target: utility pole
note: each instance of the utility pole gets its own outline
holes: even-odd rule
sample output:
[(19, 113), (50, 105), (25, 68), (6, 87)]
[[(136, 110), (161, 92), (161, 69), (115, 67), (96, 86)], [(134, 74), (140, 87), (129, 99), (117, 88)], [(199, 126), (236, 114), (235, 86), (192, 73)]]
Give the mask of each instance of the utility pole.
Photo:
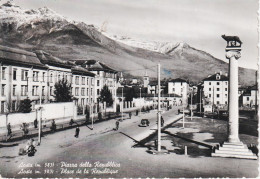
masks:
[(191, 119), (192, 121), (193, 113), (192, 103), (193, 95), (193, 89), (192, 87), (191, 94)]
[(160, 64), (158, 64), (158, 121), (157, 119), (158, 123), (158, 140), (157, 149), (159, 153), (161, 150), (161, 116), (160, 101), (160, 89), (161, 91), (160, 87), (161, 89), (160, 84)]
[(122, 88), (122, 112), (121, 117), (122, 115), (121, 119), (123, 122), (123, 109), (124, 105), (123, 94), (123, 86)]
[(185, 128), (184, 123), (185, 123), (185, 119), (184, 106), (184, 89), (183, 91), (182, 103), (183, 109), (183, 128)]
[[(40, 146), (41, 140), (41, 131), (42, 123), (41, 125), (42, 121), (41, 122), (42, 114), (42, 103), (41, 102), (42, 98), (41, 100), (42, 96), (42, 90), (41, 88), (40, 90), (40, 106), (38, 112), (41, 113), (36, 116), (39, 116), (39, 129), (38, 127), (39, 130), (38, 143)], [(40, 84), (41, 87), (42, 89), (42, 84), (41, 86)], [(41, 84), (41, 82), (39, 83)]]
[[(139, 88), (140, 90), (140, 105), (141, 103), (141, 87)], [(140, 106), (140, 114), (141, 112), (141, 104)]]
[(202, 98), (201, 87), (200, 90), (200, 116), (201, 114), (201, 108), (202, 102)]
[(257, 76), (257, 70), (255, 74), (256, 78), (256, 86), (255, 99), (255, 113), (257, 116), (257, 103), (258, 105), (257, 100), (257, 94), (258, 90), (257, 81), (258, 74)]
[(214, 113), (214, 94), (215, 96), (214, 91), (214, 85), (213, 88), (213, 96), (212, 109), (212, 113)]
[(94, 114), (93, 110), (94, 112), (93, 107), (93, 101), (91, 101), (90, 106), (91, 110), (91, 114), (92, 124), (92, 131), (93, 129), (93, 114)]

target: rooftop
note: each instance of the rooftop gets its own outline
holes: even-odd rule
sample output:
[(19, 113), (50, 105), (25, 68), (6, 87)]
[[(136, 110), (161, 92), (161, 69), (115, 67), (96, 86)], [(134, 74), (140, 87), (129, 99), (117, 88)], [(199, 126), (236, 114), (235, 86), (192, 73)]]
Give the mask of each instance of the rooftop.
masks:
[(49, 54), (48, 53), (41, 50), (37, 50), (36, 52), (35, 50), (35, 53), (42, 63), (45, 64), (61, 67), (70, 68), (74, 65), (72, 62), (64, 60), (62, 60)]
[(72, 66), (71, 71), (72, 69), (72, 73), (82, 74), (83, 75), (90, 76), (94, 77), (95, 75), (95, 74), (90, 72), (86, 69), (80, 66)]
[(18, 48), (13, 48), (2, 46), (0, 46), (0, 61), (9, 63), (13, 63), (25, 65), (31, 66), (44, 67), (45, 67), (37, 57), (34, 53), (23, 50), (17, 49)]
[(78, 60), (76, 61), (75, 62), (75, 63), (82, 66), (87, 68), (90, 71), (102, 71), (116, 73), (118, 72), (107, 65), (99, 61), (95, 60)]
[(177, 79), (173, 79), (168, 82), (186, 82), (187, 84), (187, 81), (183, 79), (179, 78), (175, 78)]
[(217, 73), (215, 74), (210, 76), (202, 80), (205, 81), (229, 81), (228, 77), (219, 73)]

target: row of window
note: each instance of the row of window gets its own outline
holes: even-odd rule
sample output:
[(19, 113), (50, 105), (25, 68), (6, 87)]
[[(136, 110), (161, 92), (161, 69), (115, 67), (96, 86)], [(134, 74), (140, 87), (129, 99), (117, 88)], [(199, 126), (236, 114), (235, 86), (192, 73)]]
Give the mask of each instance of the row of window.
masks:
[[(89, 85), (89, 80), (90, 82), (89, 78), (83, 77), (81, 77), (81, 84), (83, 85), (87, 84), (85, 85)], [(80, 85), (80, 76), (76, 76), (75, 79), (75, 83), (76, 85)], [(91, 78), (91, 85), (94, 85), (94, 78)], [(99, 87), (99, 81), (98, 79), (98, 84), (97, 84)]]
[[(21, 96), (27, 96), (28, 94), (28, 86), (26, 85), (21, 85)], [(38, 92), (39, 86), (33, 86), (32, 89), (32, 94), (33, 96), (37, 96), (39, 95)], [(6, 96), (6, 86), (7, 85), (3, 84), (1, 86), (1, 96)], [(17, 95), (17, 85), (13, 85), (12, 91), (12, 95), (15, 96)], [(45, 94), (45, 86), (42, 86), (42, 96), (46, 95)], [(49, 88), (52, 89), (52, 87)]]
[[(81, 96), (88, 96), (89, 94), (89, 88), (81, 88)], [(75, 96), (79, 96), (80, 88), (79, 87), (75, 87)], [(90, 91), (90, 95), (93, 96), (93, 88), (91, 88)], [(73, 87), (71, 90), (73, 91)]]
[(90, 98), (88, 98), (84, 99), (86, 98), (81, 98), (80, 103), (81, 106), (84, 106), (90, 102), (93, 102), (93, 98), (88, 99)]
[[(220, 88), (216, 88), (216, 91), (220, 91)], [(209, 91), (212, 91), (212, 88), (209, 88)], [(228, 88), (225, 88), (225, 91), (228, 91)]]
[[(186, 83), (180, 82), (178, 82), (182, 85), (180, 86), (186, 85)], [(175, 83), (172, 83), (172, 86), (175, 86)]]
[[(220, 104), (220, 101), (216, 101), (216, 104)], [(225, 101), (226, 106), (227, 105), (227, 101)]]
[[(27, 96), (28, 94), (28, 86), (26, 85), (21, 85), (21, 96)], [(32, 86), (32, 96), (36, 96), (40, 95), (39, 92), (39, 86)], [(89, 88), (81, 88), (81, 96), (88, 96), (89, 94)], [(3, 84), (1, 86), (1, 95), (4, 96), (6, 95), (6, 86), (7, 85)], [(17, 95), (17, 85), (13, 85), (12, 93), (14, 97), (15, 96)], [(75, 95), (78, 96), (79, 96), (79, 92), (80, 88), (78, 87), (76, 87), (75, 90)], [(50, 95), (54, 95), (53, 86), (50, 86)], [(45, 94), (45, 86), (42, 86), (42, 96), (46, 95)], [(93, 88), (91, 88), (90, 91), (91, 96), (93, 96)], [(99, 91), (98, 89), (98, 93), (99, 95)], [(73, 88), (72, 89), (73, 91)]]
[[(27, 81), (28, 79), (29, 70), (23, 70), (25, 69), (21, 70), (21, 80), (23, 81)], [(33, 76), (32, 78), (34, 82), (38, 82), (39, 80), (40, 72), (38, 71), (33, 71)], [(81, 83), (82, 85), (89, 84), (89, 78), (83, 77), (81, 77)], [(6, 67), (2, 67), (2, 72), (1, 77), (2, 75), (2, 80), (6, 80)], [(17, 70), (15, 67), (13, 70), (12, 77), (14, 81), (17, 80)], [(66, 78), (64, 79), (68, 80), (68, 74), (65, 74), (62, 78), (61, 74), (58, 74), (57, 79), (60, 80), (63, 78)], [(42, 82), (45, 82), (46, 78), (46, 72), (42, 72)], [(76, 76), (75, 80), (75, 84), (79, 85), (80, 77), (81, 76)], [(52, 83), (54, 81), (53, 78), (53, 73), (51, 73), (50, 76), (50, 82)], [(91, 84), (94, 85), (94, 80), (92, 77), (91, 82)], [(99, 85), (99, 79), (98, 81), (98, 87)]]
[[(216, 82), (216, 85), (220, 85), (220, 82)], [(228, 82), (226, 80), (225, 85), (228, 85)], [(213, 83), (209, 82), (209, 86), (210, 85)]]
[[(172, 88), (172, 91), (175, 92), (175, 88)], [(181, 92), (183, 92), (183, 88), (181, 88)]]
[[(219, 98), (220, 96), (220, 94), (216, 94), (216, 97)], [(227, 96), (229, 95), (225, 94), (225, 98), (229, 97)], [(210, 99), (212, 96), (210, 93), (209, 95)]]

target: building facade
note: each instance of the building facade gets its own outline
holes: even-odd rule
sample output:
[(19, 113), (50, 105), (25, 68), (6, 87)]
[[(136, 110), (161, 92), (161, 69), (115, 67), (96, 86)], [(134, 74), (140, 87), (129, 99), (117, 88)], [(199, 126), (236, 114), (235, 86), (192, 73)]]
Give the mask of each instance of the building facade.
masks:
[(54, 101), (54, 93), (55, 89), (54, 85), (60, 80), (65, 79), (71, 84), (71, 94), (75, 97), (77, 105), (82, 106), (86, 105), (91, 101), (95, 102), (95, 74), (88, 71), (88, 70), (74, 64), (74, 63), (57, 58), (43, 51), (37, 51), (34, 53), (22, 50), (0, 46), (0, 82), (1, 86), (0, 93), (0, 112), (3, 113), (13, 112), (18, 110), (20, 101), (27, 98), (33, 101), (33, 106), (40, 102), (45, 103)]
[(222, 75), (222, 72), (220, 72), (209, 76), (203, 80), (203, 91), (205, 99), (210, 105), (214, 104), (218, 106), (228, 105), (228, 78), (226, 75)]
[(39, 96), (41, 90), (45, 96), (46, 90), (45, 85), (46, 87), (47, 81), (41, 84), (42, 79), (46, 80), (47, 72), (47, 66), (43, 65), (34, 53), (29, 52), (17, 49), (0, 46), (0, 82), (1, 86), (0, 93), (0, 100), (1, 106), (0, 113), (7, 113), (18, 110), (20, 101), (26, 99), (27, 97), (34, 101), (35, 103), (39, 102)]
[(251, 87), (245, 91), (242, 95), (242, 102), (243, 106), (252, 107), (257, 106), (255, 105), (260, 105), (258, 104), (257, 103), (258, 99), (257, 86), (255, 85)]
[(186, 80), (179, 78), (171, 80), (168, 83), (168, 93), (171, 94), (176, 94), (182, 97), (183, 99), (183, 104), (187, 104), (189, 88), (189, 85)]
[(95, 101), (96, 103), (99, 97), (100, 97), (100, 93), (103, 87), (106, 85), (110, 91), (112, 95), (113, 100), (116, 101), (116, 93), (118, 85), (117, 80), (117, 73), (119, 73), (115, 70), (106, 65), (105, 64), (95, 60), (88, 60), (84, 61), (75, 61), (77, 62), (75, 63), (80, 65), (92, 73), (95, 74), (95, 89), (94, 93), (95, 97)]

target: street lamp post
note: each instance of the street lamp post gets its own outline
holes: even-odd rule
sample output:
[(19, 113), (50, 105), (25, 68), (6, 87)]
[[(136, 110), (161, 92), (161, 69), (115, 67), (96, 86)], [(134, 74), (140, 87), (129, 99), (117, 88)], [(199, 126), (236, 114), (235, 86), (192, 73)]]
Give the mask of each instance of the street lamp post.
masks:
[(185, 123), (185, 119), (184, 106), (184, 89), (183, 91), (182, 103), (183, 111), (183, 128), (185, 128), (184, 123)]
[[(38, 137), (38, 143), (40, 146), (41, 140), (41, 133), (42, 123), (41, 125), (42, 121), (41, 122), (42, 118), (41, 120), (42, 116), (42, 89), (40, 91), (40, 106), (38, 110), (40, 111), (37, 111), (41, 113), (37, 115), (39, 118), (39, 127), (38, 130), (39, 128), (38, 134), (39, 132)], [(42, 82), (40, 82), (40, 83), (41, 89), (42, 87)]]
[(142, 107), (141, 102), (141, 87), (139, 88), (140, 90), (140, 114), (141, 112), (141, 107), (142, 109), (141, 105)]
[(201, 91), (201, 87), (200, 89), (200, 114), (201, 116), (201, 110), (202, 100), (202, 96), (201, 95), (202, 95)]
[(159, 153), (161, 150), (161, 116), (160, 101), (160, 64), (158, 64), (158, 140), (157, 149)]
[(121, 119), (123, 122), (123, 109), (124, 105), (123, 94), (123, 86), (122, 88), (122, 112)]
[(193, 113), (192, 101), (193, 97), (193, 89), (192, 87), (191, 94), (191, 119), (192, 121)]
[(91, 113), (92, 126), (92, 131), (93, 129), (93, 113), (94, 115), (93, 110), (93, 103), (92, 100), (90, 104), (91, 108), (91, 111), (92, 115)]

